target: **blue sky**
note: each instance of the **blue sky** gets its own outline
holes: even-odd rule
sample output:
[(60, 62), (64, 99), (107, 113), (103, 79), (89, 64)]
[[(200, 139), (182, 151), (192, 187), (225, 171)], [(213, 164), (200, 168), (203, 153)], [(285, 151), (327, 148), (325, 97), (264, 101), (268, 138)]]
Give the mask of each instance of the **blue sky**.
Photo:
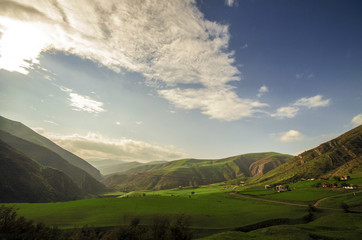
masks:
[(314, 1), (273, 0), (219, 1), (96, 1), (86, 4), (81, 1), (19, 1), (0, 2), (0, 115), (22, 122), (65, 148), (86, 159), (115, 159), (133, 161), (169, 160), (189, 157), (213, 159), (251, 152), (273, 151), (294, 154), (316, 146), (362, 123), (362, 3), (358, 1)]

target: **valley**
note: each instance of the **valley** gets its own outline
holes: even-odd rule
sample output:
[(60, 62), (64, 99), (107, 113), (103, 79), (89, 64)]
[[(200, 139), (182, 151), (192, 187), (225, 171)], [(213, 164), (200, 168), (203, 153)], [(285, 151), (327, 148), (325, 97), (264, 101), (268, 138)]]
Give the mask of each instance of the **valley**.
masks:
[[(143, 232), (140, 236), (145, 236), (163, 221), (171, 221), (170, 226), (180, 219), (184, 219), (182, 225), (193, 239), (291, 239), (359, 239), (362, 235), (362, 155), (362, 126), (357, 127), (338, 137), (296, 156), (271, 152), (244, 154), (226, 158), (213, 160), (185, 159), (163, 162), (141, 163), (106, 160), (97, 164), (103, 164), (103, 171), (118, 171), (105, 176), (93, 175), (99, 171), (85, 161), (73, 155), (20, 123), (1, 118), (0, 139), (0, 154), (1, 174), (0, 179), (1, 203), (2, 207), (16, 209), (16, 213), (35, 223), (45, 223), (50, 230), (56, 228), (65, 235), (74, 230), (77, 236), (88, 231), (95, 233), (93, 239), (115, 239), (105, 237), (116, 232), (121, 233), (132, 229)], [(80, 169), (80, 164), (88, 167), (87, 171)], [(83, 230), (86, 225), (87, 231)]]

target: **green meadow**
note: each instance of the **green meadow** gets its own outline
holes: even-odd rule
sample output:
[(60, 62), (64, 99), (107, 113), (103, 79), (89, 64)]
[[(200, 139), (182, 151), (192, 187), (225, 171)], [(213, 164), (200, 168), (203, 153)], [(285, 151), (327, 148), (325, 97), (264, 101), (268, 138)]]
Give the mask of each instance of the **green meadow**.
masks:
[(127, 225), (136, 217), (140, 219), (142, 224), (148, 224), (154, 215), (159, 215), (175, 216), (180, 214), (184, 214), (190, 217), (191, 225), (192, 228), (208, 229), (231, 229), (275, 218), (300, 218), (307, 214), (307, 206), (294, 206), (263, 201), (255, 201), (254, 199), (240, 198), (231, 192), (221, 190), (218, 188), (201, 188), (155, 191), (133, 192), (123, 197), (90, 199), (66, 202), (48, 203), (26, 203), (10, 204), (19, 209), (17, 213), (37, 222), (43, 222), (51, 226), (56, 226), (62, 228), (70, 228), (81, 227), (85, 225), (101, 227), (121, 225)]
[[(355, 239), (357, 234), (361, 234), (362, 222), (362, 213), (356, 208), (352, 207), (362, 205), (362, 192), (337, 189), (328, 189), (294, 185), (289, 192), (278, 193), (271, 189), (251, 188), (221, 184), (214, 184), (209, 186), (153, 191), (116, 192), (104, 194), (104, 198), (97, 198), (65, 202), (47, 203), (26, 203), (6, 204), (18, 208), (18, 214), (37, 222), (42, 222), (49, 226), (55, 226), (62, 229), (79, 228), (84, 226), (101, 227), (126, 226), (130, 224), (134, 218), (138, 218), (141, 225), (150, 225), (155, 216), (160, 215), (166, 216), (172, 219), (181, 214), (188, 216), (191, 228), (195, 232), (194, 237), (209, 236), (204, 239), (238, 239), (242, 237), (246, 239), (283, 239), (287, 236), (297, 239), (315, 239), (313, 233), (317, 236), (326, 236), (333, 235), (333, 231)], [(241, 227), (249, 226), (276, 219), (289, 219), (292, 223), (285, 225), (280, 225), (265, 227), (248, 232), (239, 232), (234, 230)], [(309, 204), (313, 204), (323, 198), (318, 206), (318, 210), (313, 215), (313, 221), (308, 223), (300, 224), (310, 212)], [(344, 219), (345, 223), (353, 222), (352, 226), (359, 230), (353, 234), (350, 227), (342, 228), (343, 224), (338, 224), (338, 219)], [(355, 213), (345, 213), (341, 207), (342, 202), (348, 204)]]

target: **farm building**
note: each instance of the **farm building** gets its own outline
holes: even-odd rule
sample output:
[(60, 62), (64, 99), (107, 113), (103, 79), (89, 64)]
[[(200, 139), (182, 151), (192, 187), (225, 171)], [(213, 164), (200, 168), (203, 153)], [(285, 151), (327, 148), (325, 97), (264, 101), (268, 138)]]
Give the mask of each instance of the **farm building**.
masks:
[(265, 189), (268, 189), (272, 187), (269, 185), (265, 185)]
[(357, 186), (355, 185), (346, 185), (348, 186), (344, 186), (343, 188), (348, 190), (352, 190), (357, 189)]
[(341, 182), (342, 181), (345, 181), (350, 180), (350, 176), (344, 176), (340, 177)]
[(335, 183), (330, 183), (324, 182), (322, 186), (325, 188), (328, 187), (337, 187), (337, 184)]
[(283, 185), (277, 185), (275, 188), (277, 192), (284, 192), (289, 190)]

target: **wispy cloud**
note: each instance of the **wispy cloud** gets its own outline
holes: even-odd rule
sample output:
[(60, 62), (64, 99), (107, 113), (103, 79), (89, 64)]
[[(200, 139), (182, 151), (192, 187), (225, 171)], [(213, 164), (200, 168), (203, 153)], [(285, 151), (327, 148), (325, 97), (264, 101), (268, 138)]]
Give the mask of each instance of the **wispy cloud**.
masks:
[(290, 142), (299, 141), (303, 139), (303, 136), (299, 131), (295, 130), (289, 130), (289, 131), (281, 133), (279, 139), (279, 141), (284, 142)]
[(356, 116), (352, 118), (351, 122), (356, 126), (358, 126), (362, 124), (362, 114), (360, 114), (356, 115)]
[(89, 133), (85, 135), (76, 134), (64, 136), (45, 132), (43, 129), (39, 129), (41, 133), (69, 151), (85, 159), (113, 159), (131, 161), (139, 161), (146, 162), (158, 160), (172, 160), (186, 157), (187, 155), (181, 151), (177, 151), (174, 146), (162, 146), (145, 142), (125, 138), (119, 139), (111, 139), (96, 133)]
[(68, 93), (69, 95), (69, 105), (73, 107), (72, 109), (76, 111), (80, 111), (97, 114), (106, 111), (103, 107), (104, 103), (95, 100), (88, 96), (81, 95), (76, 93), (71, 89), (67, 88), (63, 86), (55, 85), (56, 86), (62, 91)]
[(325, 107), (329, 105), (331, 100), (332, 99), (323, 99), (323, 95), (315, 95), (317, 96), (306, 98), (307, 97), (301, 98), (299, 99), (289, 106), (283, 107), (278, 108), (276, 113), (270, 114), (270, 116), (280, 118), (291, 118), (295, 117), (300, 110), (300, 107), (305, 107), (309, 109), (314, 108), (321, 107)]
[(231, 90), (223, 88), (219, 89), (215, 88), (201, 89), (184, 89), (174, 88), (176, 89), (164, 90), (159, 90), (158, 93), (177, 107), (185, 109), (201, 109), (203, 114), (208, 115), (210, 118), (215, 119), (230, 121), (253, 116), (257, 112), (261, 112), (260, 108), (268, 106), (269, 105), (248, 99), (241, 99)]
[(44, 120), (45, 123), (53, 124), (54, 125), (59, 125), (55, 122), (50, 120)]
[(257, 97), (258, 95), (259, 99), (262, 95), (263, 97), (263, 94), (269, 91), (268, 87), (265, 85), (263, 85), (258, 91)]
[(303, 106), (308, 108), (323, 107), (328, 106), (330, 103), (330, 99), (324, 99), (326, 100), (321, 99), (324, 97), (321, 95), (316, 95), (316, 96), (308, 98), (302, 98), (296, 101), (293, 105), (298, 106)]
[[(21, 0), (16, 2), (10, 1), (4, 1), (0, 10), (0, 16), (2, 37), (0, 43), (4, 47), (0, 50), (1, 60), (0, 68), (27, 74), (32, 63), (39, 63), (37, 59), (41, 52), (53, 49), (73, 54), (96, 62), (117, 72), (127, 70), (141, 73), (150, 85), (167, 86), (167, 91), (180, 93), (186, 98), (189, 94), (188, 88), (183, 94), (179, 84), (197, 84), (203, 86), (205, 92), (209, 92), (216, 88), (229, 93), (233, 100), (229, 99), (228, 103), (235, 108), (239, 108), (242, 101), (250, 113), (255, 111), (253, 101), (249, 99), (241, 99), (231, 90), (229, 82), (240, 80), (240, 72), (235, 65), (234, 52), (228, 50), (230, 35), (228, 26), (206, 20), (201, 12), (197, 8), (195, 0), (186, 0), (163, 1), (153, 0), (142, 2), (132, 0), (118, 1), (94, 1), (90, 3), (85, 0), (73, 1)], [(72, 99), (81, 101), (86, 104), (96, 104), (85, 97), (79, 97), (74, 94)], [(207, 113), (214, 106), (206, 106), (207, 101), (198, 108)], [(161, 91), (160, 96), (170, 100), (170, 94)], [(236, 1), (226, 1), (227, 5), (235, 7)], [(239, 119), (250, 114), (239, 114)], [(192, 96), (188, 101), (194, 101), (196, 96)], [(101, 110), (99, 104), (95, 111)], [(25, 49), (32, 49), (28, 54)], [(93, 112), (94, 107), (87, 110)], [(18, 49), (23, 46), (24, 51)], [(222, 118), (221, 114), (216, 118)]]
[(225, 0), (225, 4), (230, 7), (237, 6), (237, 0)]
[(299, 110), (299, 108), (294, 107), (290, 106), (288, 107), (284, 107), (278, 108), (276, 113), (271, 114), (272, 117), (281, 118), (281, 119), (286, 118), (294, 118), (298, 112)]

